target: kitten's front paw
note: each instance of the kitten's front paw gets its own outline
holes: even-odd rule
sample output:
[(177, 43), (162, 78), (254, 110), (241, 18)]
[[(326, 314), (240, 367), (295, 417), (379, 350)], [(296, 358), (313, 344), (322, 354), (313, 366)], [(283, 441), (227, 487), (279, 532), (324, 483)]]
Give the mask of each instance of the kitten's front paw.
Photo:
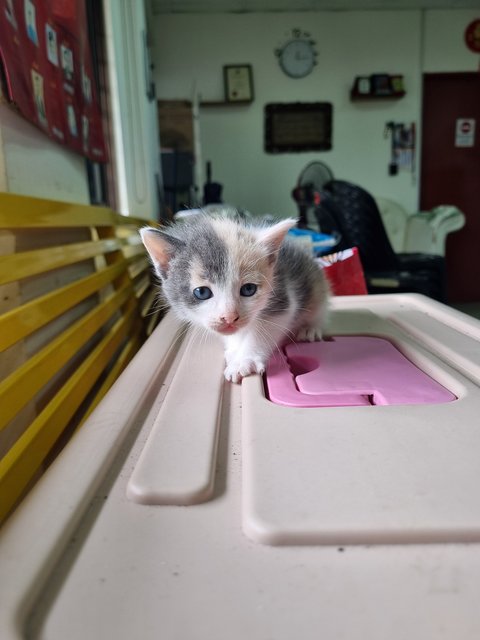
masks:
[(308, 327), (303, 327), (298, 331), (296, 336), (296, 340), (300, 342), (313, 342), (322, 339), (322, 331), (320, 327), (310, 327), (306, 326)]
[(235, 383), (240, 383), (243, 378), (249, 375), (257, 373), (262, 375), (265, 371), (265, 363), (262, 358), (258, 357), (253, 358), (245, 358), (241, 360), (228, 361), (224, 373), (226, 380)]

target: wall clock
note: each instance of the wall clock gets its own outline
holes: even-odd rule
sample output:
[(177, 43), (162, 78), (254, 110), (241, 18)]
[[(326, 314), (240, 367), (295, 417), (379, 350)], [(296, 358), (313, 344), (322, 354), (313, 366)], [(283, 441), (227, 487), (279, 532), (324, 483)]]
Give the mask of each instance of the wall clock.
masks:
[(310, 74), (317, 62), (317, 52), (315, 48), (315, 41), (311, 39), (310, 34), (302, 31), (298, 29), (294, 29), (290, 38), (286, 43), (275, 51), (282, 71), (291, 78), (302, 78)]

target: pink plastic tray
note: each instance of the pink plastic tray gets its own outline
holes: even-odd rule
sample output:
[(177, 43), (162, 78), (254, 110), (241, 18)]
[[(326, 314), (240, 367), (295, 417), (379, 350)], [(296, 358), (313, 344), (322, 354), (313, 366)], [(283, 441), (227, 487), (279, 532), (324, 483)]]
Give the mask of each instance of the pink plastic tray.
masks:
[(303, 407), (418, 404), (434, 404), (451, 402), (457, 397), (414, 365), (389, 340), (368, 336), (338, 336), (322, 342), (289, 344), (271, 358), (266, 373), (266, 383), (270, 400), (278, 404)]

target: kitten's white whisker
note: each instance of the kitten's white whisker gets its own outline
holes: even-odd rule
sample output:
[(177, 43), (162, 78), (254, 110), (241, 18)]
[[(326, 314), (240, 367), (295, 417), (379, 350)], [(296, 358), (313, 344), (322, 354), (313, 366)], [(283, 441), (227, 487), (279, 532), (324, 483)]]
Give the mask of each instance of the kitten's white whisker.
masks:
[[(263, 320), (263, 322), (265, 322), (275, 327), (278, 327), (282, 329), (282, 336), (288, 338), (292, 341), (294, 341), (295, 335), (295, 333), (291, 330), (283, 325), (282, 324), (273, 322), (274, 321)], [(264, 329), (267, 333), (266, 329)]]

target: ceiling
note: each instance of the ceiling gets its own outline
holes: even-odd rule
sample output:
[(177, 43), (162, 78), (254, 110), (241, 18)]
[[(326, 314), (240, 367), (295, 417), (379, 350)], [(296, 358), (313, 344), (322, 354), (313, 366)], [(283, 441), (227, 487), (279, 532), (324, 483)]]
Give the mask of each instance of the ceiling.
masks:
[(151, 0), (153, 14), (168, 13), (210, 13), (233, 12), (239, 13), (250, 12), (283, 12), (335, 10), (388, 10), (435, 9), (478, 9), (480, 0)]

